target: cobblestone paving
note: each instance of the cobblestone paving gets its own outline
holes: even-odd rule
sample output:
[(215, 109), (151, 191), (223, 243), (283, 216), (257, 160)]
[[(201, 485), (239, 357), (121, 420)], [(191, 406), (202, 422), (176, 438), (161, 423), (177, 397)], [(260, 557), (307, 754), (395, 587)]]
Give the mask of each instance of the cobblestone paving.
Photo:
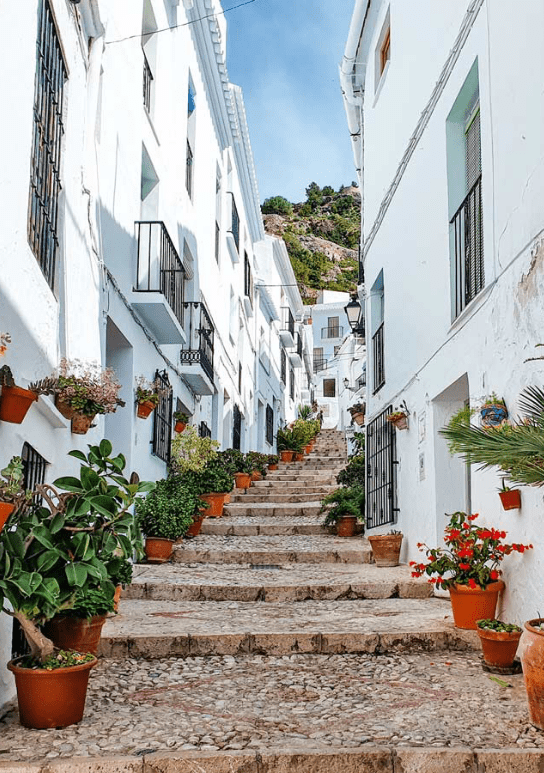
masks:
[[(260, 536), (257, 540), (253, 537), (249, 537), (230, 535), (200, 535), (194, 540), (184, 541), (176, 546), (176, 551), (210, 550), (215, 551), (271, 551), (284, 550), (316, 552), (351, 552), (369, 547), (367, 540), (362, 536), (348, 539), (327, 535)], [(251, 516), (247, 516), (248, 522), (251, 523)], [(275, 518), (274, 523), (278, 523)]]
[(502, 677), (499, 683), (482, 671), (477, 653), (436, 653), (381, 657), (359, 655), (266, 657), (218, 657), (185, 659), (104, 661), (92, 672), (85, 716), (81, 724), (60, 730), (30, 731), (19, 726), (15, 709), (0, 722), (0, 759), (26, 761), (57, 757), (133, 755), (142, 750), (217, 749), (280, 750), (286, 746), (307, 749), (358, 747), (367, 745), (453, 747), (521, 748), (544, 747), (544, 734), (529, 726), (522, 676)]

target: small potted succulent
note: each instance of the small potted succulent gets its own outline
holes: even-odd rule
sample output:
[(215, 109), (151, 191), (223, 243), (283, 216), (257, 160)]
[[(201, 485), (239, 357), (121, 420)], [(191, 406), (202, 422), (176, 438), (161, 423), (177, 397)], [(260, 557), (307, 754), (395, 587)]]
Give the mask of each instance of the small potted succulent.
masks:
[(12, 458), (6, 467), (0, 471), (0, 532), (1, 532), (7, 520), (17, 507), (29, 502), (31, 496), (31, 492), (25, 492), (23, 487), (24, 477), (24, 470), (22, 460), (17, 456)]
[(392, 530), (386, 534), (380, 535), (367, 535), (371, 545), (374, 561), (378, 567), (389, 567), (399, 565), (400, 557), (400, 553), (403, 537), (402, 533), (396, 530)]
[(408, 415), (406, 411), (402, 410), (397, 410), (386, 416), (386, 420), (393, 425), (396, 429), (401, 430), (408, 430)]
[(520, 627), (514, 624), (508, 624), (496, 619), (481, 619), (476, 621), (477, 631), (482, 647), (484, 661), (489, 666), (496, 668), (512, 668), (522, 631)]
[(364, 503), (365, 497), (364, 490), (360, 485), (350, 487), (342, 487), (326, 496), (322, 501), (320, 512), (327, 512), (324, 521), (324, 526), (335, 526), (337, 535), (341, 537), (353, 537), (358, 533), (357, 524), (363, 522)]
[(287, 427), (278, 430), (277, 437), (277, 445), (281, 461), (288, 463), (294, 460), (296, 454), (300, 454), (302, 452), (303, 444), (302, 439), (294, 428)]
[(357, 403), (347, 409), (350, 412), (352, 420), (358, 425), (360, 426), (364, 424), (365, 416), (365, 403)]
[[(139, 526), (145, 536), (145, 551), (148, 563), (163, 563), (169, 560), (172, 554), (174, 542), (186, 534), (193, 522), (194, 516), (198, 510), (200, 503), (198, 492), (195, 486), (183, 481), (183, 476), (173, 475), (168, 478), (158, 481), (154, 490), (144, 499), (136, 502), (136, 513)], [(186, 478), (190, 477), (188, 472)]]
[(189, 421), (189, 417), (185, 412), (175, 410), (173, 416), (175, 422), (174, 426), (174, 430), (176, 433), (180, 433), (184, 431)]
[(521, 508), (521, 492), (519, 489), (506, 486), (504, 477), (503, 479), (501, 488), (499, 490), (499, 495), (504, 510), (519, 509)]

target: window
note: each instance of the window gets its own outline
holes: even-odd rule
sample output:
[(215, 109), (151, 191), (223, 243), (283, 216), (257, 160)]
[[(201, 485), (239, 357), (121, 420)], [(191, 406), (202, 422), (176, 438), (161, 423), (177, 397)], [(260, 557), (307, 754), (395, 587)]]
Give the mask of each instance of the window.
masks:
[(244, 254), (244, 292), (245, 296), (249, 298), (252, 308), (253, 306), (253, 280), (250, 262), (246, 251)]
[(328, 317), (328, 337), (331, 338), (339, 337), (340, 333), (339, 317), (338, 316), (334, 317)]
[(187, 140), (186, 159), (186, 174), (185, 179), (186, 189), (189, 196), (192, 200), (193, 194), (193, 153), (190, 142)]
[(290, 396), (291, 400), (294, 400), (295, 396), (295, 373), (293, 368), (291, 368), (290, 371)]
[(211, 438), (212, 434), (211, 430), (205, 421), (201, 421), (199, 427), (199, 436), (205, 438)]
[(238, 391), (241, 396), (242, 390), (242, 367), (241, 363), (239, 363), (238, 368)]
[(326, 368), (326, 362), (324, 358), (324, 351), (322, 347), (318, 347), (313, 349), (313, 362), (314, 374)]
[(234, 195), (231, 193), (231, 225), (230, 232), (232, 233), (237, 250), (239, 250), (240, 244), (240, 219), (237, 207), (234, 199)]
[(241, 450), (241, 424), (242, 418), (241, 413), (237, 405), (234, 405), (233, 412), (233, 430), (232, 445), (233, 449)]
[(280, 353), (281, 359), (281, 382), (286, 386), (287, 366), (287, 359), (285, 350), (282, 348)]
[(157, 57), (157, 25), (156, 20), (150, 0), (144, 0), (143, 6), (142, 27), (143, 72), (143, 103), (148, 116), (152, 115), (154, 105), (155, 89), (155, 77)]
[(217, 167), (216, 174), (216, 191), (215, 224), (215, 255), (216, 261), (219, 265), (220, 257), (221, 218), (222, 214), (222, 176), (219, 167)]
[(384, 340), (384, 315), (385, 309), (383, 269), (379, 274), (371, 289), (370, 296), (370, 321), (372, 332), (372, 361), (373, 383), (373, 393), (378, 392), (382, 388), (385, 383)]
[(334, 346), (334, 356), (336, 357), (339, 352), (341, 348), (341, 345), (336, 345), (338, 346)]
[(392, 413), (392, 406), (389, 407), (368, 424), (366, 432), (366, 459), (367, 463), (366, 500), (366, 525), (367, 529), (394, 523), (397, 519), (396, 464), (396, 431), (392, 424), (387, 421), (387, 416)]
[(61, 190), (61, 148), (64, 131), (63, 115), (64, 105), (64, 85), (66, 78), (66, 71), (59, 40), (48, 0), (41, 0), (39, 10), (34, 105), (33, 145), (32, 149), (28, 233), (30, 246), (50, 287), (54, 290), (57, 254), (59, 245), (58, 222), (59, 198)]
[(391, 32), (389, 27), (386, 32), (385, 36), (380, 49), (380, 76), (382, 75), (385, 69), (387, 64), (390, 60), (391, 48)]
[(336, 379), (323, 379), (323, 396), (333, 398), (336, 396)]
[(159, 386), (161, 392), (157, 406), (154, 412), (154, 422), (152, 446), (152, 453), (166, 463), (170, 462), (170, 451), (173, 413), (173, 401), (172, 388), (166, 371), (160, 372), (156, 370), (155, 377), (155, 381)]
[(143, 71), (143, 96), (144, 106), (149, 114), (151, 111), (151, 106), (152, 102), (151, 98), (153, 75), (144, 50), (143, 56), (144, 60)]
[(269, 445), (273, 445), (274, 435), (274, 413), (273, 408), (269, 405), (267, 405), (266, 410), (266, 441)]
[[(31, 445), (25, 442), (22, 450), (21, 457), (23, 465), (23, 486), (25, 490), (34, 490), (36, 485), (45, 483), (45, 474), (48, 463)], [(42, 499), (38, 494), (33, 499), (34, 504), (39, 506)]]
[(194, 189), (194, 160), (196, 137), (196, 122), (197, 110), (196, 93), (193, 81), (189, 74), (187, 90), (187, 134), (185, 179), (186, 189), (190, 199), (193, 199)]
[(374, 84), (376, 97), (378, 95), (381, 86), (385, 78), (391, 58), (391, 18), (390, 9), (388, 9), (383, 20), (381, 28), (374, 51)]

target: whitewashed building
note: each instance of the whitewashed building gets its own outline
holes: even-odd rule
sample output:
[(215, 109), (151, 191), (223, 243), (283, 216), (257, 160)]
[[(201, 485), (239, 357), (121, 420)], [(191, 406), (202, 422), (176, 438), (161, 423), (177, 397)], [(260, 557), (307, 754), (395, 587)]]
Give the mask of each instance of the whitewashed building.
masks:
[[(36, 0), (0, 4), (1, 57), (4, 74), (0, 88), (3, 105), (10, 105), (9, 121), (2, 121), (2, 162), (0, 166), (0, 332), (10, 332), (12, 342), (2, 362), (10, 366), (20, 387), (50, 374), (64, 356), (115, 368), (127, 406), (98, 419), (86, 436), (76, 436), (49, 398), (41, 396), (21, 425), (0, 422), (1, 469), (13, 455), (24, 454), (27, 484), (74, 472), (77, 464), (66, 452), (108, 437), (143, 480), (165, 477), (175, 408), (185, 411), (201, 433), (218, 439), (222, 446), (273, 452), (278, 425), (292, 419), (306, 381), (295, 363), (290, 384), (282, 376), (282, 305), (300, 316), (301, 300), (295, 287), (276, 300), (283, 284), (292, 284), (282, 242), (265, 237), (241, 89), (230, 83), (226, 66), (226, 23), (218, 0)], [(161, 379), (167, 391), (151, 419), (138, 419), (135, 408), (135, 378)], [(0, 615), (0, 706), (14, 691), (4, 666), (11, 652), (11, 620)], [(307, 345), (301, 360), (311, 361)]]
[[(439, 544), (448, 513), (458, 510), (480, 512), (481, 522), (507, 529), (510, 541), (535, 544), (534, 551), (505, 560), (504, 616), (514, 623), (535, 616), (541, 602), (540, 578), (544, 564), (541, 490), (523, 488), (521, 511), (503, 512), (497, 492), (501, 478), (494, 472), (480, 473), (451, 457), (438, 429), (467, 402), (476, 407), (491, 392), (502, 396), (514, 416), (518, 394), (528, 384), (542, 384), (542, 361), (527, 361), (539, 353), (534, 347), (542, 342), (544, 263), (544, 134), (543, 49), (539, 42), (544, 22), (544, 5), (538, 0), (526, 0), (515, 5), (487, 0), (412, 0), (356, 0), (340, 77), (363, 199), (363, 260), (369, 357), (367, 451), (370, 474), (367, 484), (367, 525), (386, 532), (394, 522), (404, 533), (402, 560), (417, 559), (417, 541)], [(410, 414), (408, 431), (393, 431), (384, 420), (389, 410), (403, 407)]]

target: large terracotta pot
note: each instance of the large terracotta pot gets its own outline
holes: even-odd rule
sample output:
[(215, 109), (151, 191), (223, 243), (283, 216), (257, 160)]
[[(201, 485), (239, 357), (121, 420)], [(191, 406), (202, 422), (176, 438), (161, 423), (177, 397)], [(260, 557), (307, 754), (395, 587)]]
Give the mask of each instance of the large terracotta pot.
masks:
[(293, 459), (293, 451), (282, 450), (284, 451), (280, 451), (280, 458), (282, 462), (288, 463), (292, 461)]
[(520, 656), (522, 664), (524, 680), (527, 694), (530, 722), (544, 732), (544, 630), (535, 627), (544, 623), (544, 618), (538, 618), (525, 622), (524, 628), (520, 643)]
[(478, 586), (474, 589), (466, 585), (455, 585), (449, 589), (455, 626), (459, 628), (477, 630), (476, 621), (482, 619), (494, 619), (499, 594), (504, 588), (504, 583), (500, 580), (490, 584), (484, 589)]
[(48, 621), (44, 627), (44, 634), (52, 640), (56, 647), (67, 650), (75, 650), (80, 652), (96, 654), (98, 649), (102, 628), (105, 622), (107, 614), (85, 618), (66, 616), (57, 616)]
[(262, 474), (259, 470), (254, 470), (251, 474), (251, 479), (253, 482), (262, 480), (263, 478)]
[(122, 594), (122, 585), (120, 584), (121, 585), (117, 585), (115, 590), (113, 602), (115, 612), (118, 612), (121, 594)]
[(236, 488), (245, 489), (249, 489), (251, 485), (251, 478), (250, 474), (244, 473), (238, 473), (234, 474)]
[(156, 403), (152, 401), (145, 401), (137, 404), (137, 414), (138, 418), (142, 418), (144, 419), (148, 417), (153, 411), (156, 407)]
[(147, 561), (150, 563), (163, 563), (168, 561), (172, 555), (174, 540), (164, 538), (152, 537), (146, 537), (144, 549), (146, 554)]
[(204, 515), (208, 517), (221, 517), (223, 514), (224, 501), (225, 493), (217, 493), (212, 493), (198, 495), (201, 500), (209, 505), (207, 509), (204, 511)]
[(83, 716), (89, 675), (90, 671), (98, 662), (96, 658), (88, 663), (54, 670), (21, 668), (18, 664), (22, 658), (16, 658), (8, 663), (7, 668), (14, 673), (18, 698), (20, 722), (23, 726), (38, 729), (67, 727), (80, 721)]
[(365, 416), (364, 413), (357, 412), (352, 415), (352, 417), (355, 423), (360, 426), (364, 425)]
[(58, 411), (67, 419), (71, 420), (75, 416), (76, 412), (70, 405), (69, 403), (60, 398), (56, 394), (55, 401), (55, 405)]
[(271, 471), (277, 471), (278, 469), (278, 464), (269, 464), (268, 466), (268, 470)]
[(521, 509), (521, 493), (519, 489), (513, 489), (506, 491), (500, 491), (499, 494), (502, 504), (504, 510), (517, 509)]
[(21, 424), (24, 419), (32, 403), (38, 399), (38, 395), (34, 392), (15, 386), (11, 387), (3, 386), (1, 395), (0, 406), (0, 420), (11, 423)]
[(508, 668), (512, 666), (516, 653), (522, 632), (501, 632), (488, 629), (483, 629), (478, 627), (477, 632), (481, 642), (483, 655), (485, 663), (493, 667)]
[(312, 446), (311, 443), (309, 443), (305, 446), (305, 450), (304, 448), (306, 454), (310, 454), (312, 450)]
[(198, 536), (201, 530), (203, 521), (205, 516), (201, 514), (200, 516), (195, 516), (193, 522), (189, 528), (186, 533), (187, 536), (194, 537)]
[(7, 520), (15, 508), (15, 504), (4, 502), (0, 502), (0, 532), (1, 532)]
[(377, 566), (382, 567), (398, 566), (399, 562), (400, 552), (403, 536), (402, 534), (389, 534), (385, 535), (379, 535), (367, 536), (371, 546), (374, 560)]
[(74, 434), (78, 434), (82, 435), (87, 433), (90, 428), (93, 421), (94, 421), (95, 415), (89, 416), (90, 415), (76, 413), (71, 420), (71, 432)]
[(356, 516), (351, 516), (347, 515), (340, 518), (337, 524), (337, 535), (341, 537), (352, 537), (356, 535), (357, 520)]

